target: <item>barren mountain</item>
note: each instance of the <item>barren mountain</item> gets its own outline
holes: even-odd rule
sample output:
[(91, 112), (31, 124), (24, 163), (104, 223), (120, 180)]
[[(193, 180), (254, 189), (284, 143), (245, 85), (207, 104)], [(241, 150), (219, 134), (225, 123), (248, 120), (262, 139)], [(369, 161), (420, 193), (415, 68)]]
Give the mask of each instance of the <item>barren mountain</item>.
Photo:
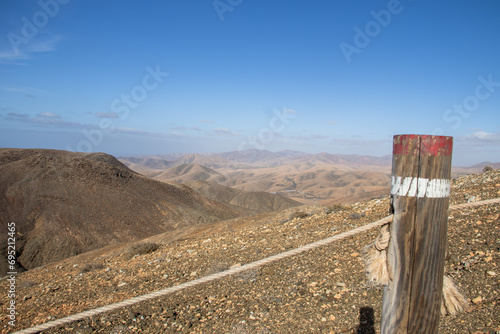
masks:
[[(21, 266), (28, 269), (107, 245), (135, 240), (184, 226), (200, 224), (236, 217), (240, 214), (227, 205), (206, 199), (185, 185), (160, 182), (140, 175), (125, 166), (113, 157), (103, 153), (88, 154), (51, 150), (25, 149), (0, 149), (0, 223), (6, 228), (8, 223), (14, 222), (19, 236), (17, 240), (18, 260)], [(1, 249), (5, 248), (7, 238), (5, 232), (1, 238)], [(0, 259), (2, 267), (8, 262), (4, 259)], [(8, 253), (2, 251), (2, 256)]]
[[(390, 168), (387, 157), (380, 158), (351, 155), (338, 155), (322, 154), (306, 156), (295, 151), (273, 152), (253, 150), (238, 152), (229, 152), (218, 157), (210, 157), (198, 155), (190, 155), (168, 163), (176, 166), (163, 170), (150, 170), (146, 171), (139, 166), (130, 166), (157, 180), (185, 183), (200, 180), (214, 182), (237, 189), (252, 192), (259, 192), (278, 193), (305, 204), (318, 203), (322, 204), (345, 203), (350, 203), (365, 199), (377, 197), (388, 191), (390, 184)], [(198, 161), (210, 164), (213, 168), (197, 163), (179, 164), (190, 161)], [(143, 166), (148, 168), (153, 165), (144, 162)], [(125, 162), (133, 161), (131, 158), (127, 158)], [(245, 164), (245, 160), (252, 161)]]
[(287, 150), (283, 151), (273, 152), (267, 150), (249, 149), (247, 150), (237, 151), (233, 151), (221, 153), (217, 153), (213, 155), (223, 158), (228, 161), (240, 163), (251, 164), (257, 164), (261, 166), (266, 166), (281, 165), (285, 163), (290, 163), (291, 160), (310, 155), (303, 152)]
[(187, 183), (187, 185), (191, 188), (195, 190), (205, 197), (214, 200), (233, 206), (236, 210), (239, 208), (244, 208), (248, 210), (248, 213), (258, 214), (258, 213), (279, 211), (302, 204), (287, 197), (268, 193), (266, 192), (249, 192), (236, 189), (229, 187), (223, 186), (214, 182), (198, 181)]
[(144, 174), (149, 173), (153, 173), (172, 167), (173, 165), (172, 161), (167, 161), (167, 160), (145, 157), (147, 158), (141, 157), (127, 157), (125, 158), (120, 158), (120, 161), (125, 165), (131, 169), (139, 173)]
[(186, 165), (194, 163), (210, 168), (215, 169), (223, 167), (230, 165), (228, 161), (222, 158), (215, 156), (211, 156), (196, 154), (189, 154), (173, 161), (173, 166)]
[(149, 173), (148, 175), (159, 181), (169, 181), (185, 183), (199, 180), (204, 181), (212, 181), (221, 183), (226, 181), (226, 177), (223, 175), (207, 167), (200, 165), (196, 163), (191, 163), (187, 164), (183, 164), (167, 169), (162, 172), (156, 173)]
[(371, 199), (387, 192), (390, 186), (390, 178), (389, 173), (366, 171), (345, 171), (323, 162), (308, 161), (297, 163), (292, 165), (231, 171), (226, 171), (225, 175), (229, 179), (222, 184), (246, 191), (264, 191), (282, 194), (305, 204), (316, 203), (327, 205), (337, 203), (350, 203), (365, 199)]

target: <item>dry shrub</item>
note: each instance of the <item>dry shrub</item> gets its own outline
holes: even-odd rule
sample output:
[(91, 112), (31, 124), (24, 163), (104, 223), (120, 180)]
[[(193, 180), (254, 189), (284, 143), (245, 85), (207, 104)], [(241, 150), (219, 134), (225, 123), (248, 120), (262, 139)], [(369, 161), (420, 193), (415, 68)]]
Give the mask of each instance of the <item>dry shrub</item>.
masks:
[(142, 243), (137, 243), (130, 246), (127, 251), (127, 256), (129, 259), (137, 255), (142, 255), (154, 252), (155, 251), (160, 248), (161, 245), (151, 242), (140, 242)]
[(80, 270), (81, 273), (91, 272), (91, 271), (103, 269), (104, 267), (104, 265), (99, 263), (87, 263), (89, 264), (85, 264)]
[(336, 204), (332, 206), (331, 206), (326, 209), (326, 214), (329, 214), (338, 212), (343, 211), (347, 209), (346, 207), (340, 204)]
[(304, 218), (308, 216), (308, 214), (302, 211), (298, 211), (293, 213), (290, 215), (290, 220), (296, 218)]
[(492, 171), (494, 170), (493, 167), (489, 166), (485, 166), (482, 171), (483, 173)]

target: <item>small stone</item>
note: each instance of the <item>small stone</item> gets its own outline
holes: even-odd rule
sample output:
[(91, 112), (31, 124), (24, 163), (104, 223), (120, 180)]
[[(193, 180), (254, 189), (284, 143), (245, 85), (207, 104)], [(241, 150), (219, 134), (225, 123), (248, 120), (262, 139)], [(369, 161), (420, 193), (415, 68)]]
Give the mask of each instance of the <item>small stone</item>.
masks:
[(475, 304), (478, 304), (482, 302), (482, 300), (483, 300), (481, 296), (475, 298), (471, 301)]
[(329, 319), (331, 320), (329, 321), (335, 321), (336, 319), (337, 318), (333, 315), (330, 315)]
[(353, 252), (355, 253), (351, 253), (350, 256), (353, 257), (357, 257), (361, 254), (357, 252)]
[(336, 286), (341, 287), (346, 287), (346, 284), (341, 282), (337, 283), (336, 282)]
[(120, 287), (124, 286), (128, 283), (123, 282), (121, 283), (120, 283), (116, 286)]
[(496, 273), (493, 271), (487, 271), (486, 274), (490, 276), (496, 276)]
[(308, 285), (311, 287), (316, 287), (318, 284), (318, 282), (313, 282)]
[(193, 277), (197, 276), (197, 272), (196, 271), (192, 271), (194, 272), (191, 272), (190, 276)]
[(229, 268), (232, 269), (237, 268), (242, 266), (242, 264), (240, 263), (236, 263), (234, 264)]
[(265, 268), (261, 270), (262, 274), (267, 275), (274, 275), (275, 273), (275, 271), (269, 268)]
[(322, 322), (326, 322), (328, 320), (324, 317), (322, 317), (321, 320)]
[(339, 294), (335, 294), (334, 297), (336, 299), (341, 299), (341, 295)]

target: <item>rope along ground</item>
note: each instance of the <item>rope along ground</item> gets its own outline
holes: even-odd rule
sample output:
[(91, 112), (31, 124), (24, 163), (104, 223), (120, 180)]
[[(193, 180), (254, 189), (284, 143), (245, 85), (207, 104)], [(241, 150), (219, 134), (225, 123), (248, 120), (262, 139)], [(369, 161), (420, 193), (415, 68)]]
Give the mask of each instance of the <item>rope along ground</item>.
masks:
[[(12, 334), (17, 334), (38, 333), (45, 330), (97, 315), (102, 313), (111, 311), (179, 291), (205, 283), (213, 281), (242, 272), (259, 267), (266, 264), (297, 255), (332, 243), (375, 228), (384, 225), (392, 220), (393, 214), (377, 221), (337, 235), (278, 254), (238, 267), (204, 277), (161, 290), (108, 305), (49, 322), (33, 327), (18, 331)], [(487, 200), (450, 206), (450, 210), (460, 209), (477, 206), (500, 203), (500, 198)]]

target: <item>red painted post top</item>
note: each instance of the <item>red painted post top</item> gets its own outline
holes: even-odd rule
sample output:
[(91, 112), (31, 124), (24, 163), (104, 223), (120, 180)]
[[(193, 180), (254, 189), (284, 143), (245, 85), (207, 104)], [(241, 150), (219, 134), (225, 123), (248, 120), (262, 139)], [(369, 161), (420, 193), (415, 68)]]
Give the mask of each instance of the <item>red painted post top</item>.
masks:
[(400, 155), (419, 154), (425, 156), (449, 156), (452, 154), (453, 142), (453, 137), (444, 136), (422, 135), (395, 135), (393, 143), (393, 155)]

